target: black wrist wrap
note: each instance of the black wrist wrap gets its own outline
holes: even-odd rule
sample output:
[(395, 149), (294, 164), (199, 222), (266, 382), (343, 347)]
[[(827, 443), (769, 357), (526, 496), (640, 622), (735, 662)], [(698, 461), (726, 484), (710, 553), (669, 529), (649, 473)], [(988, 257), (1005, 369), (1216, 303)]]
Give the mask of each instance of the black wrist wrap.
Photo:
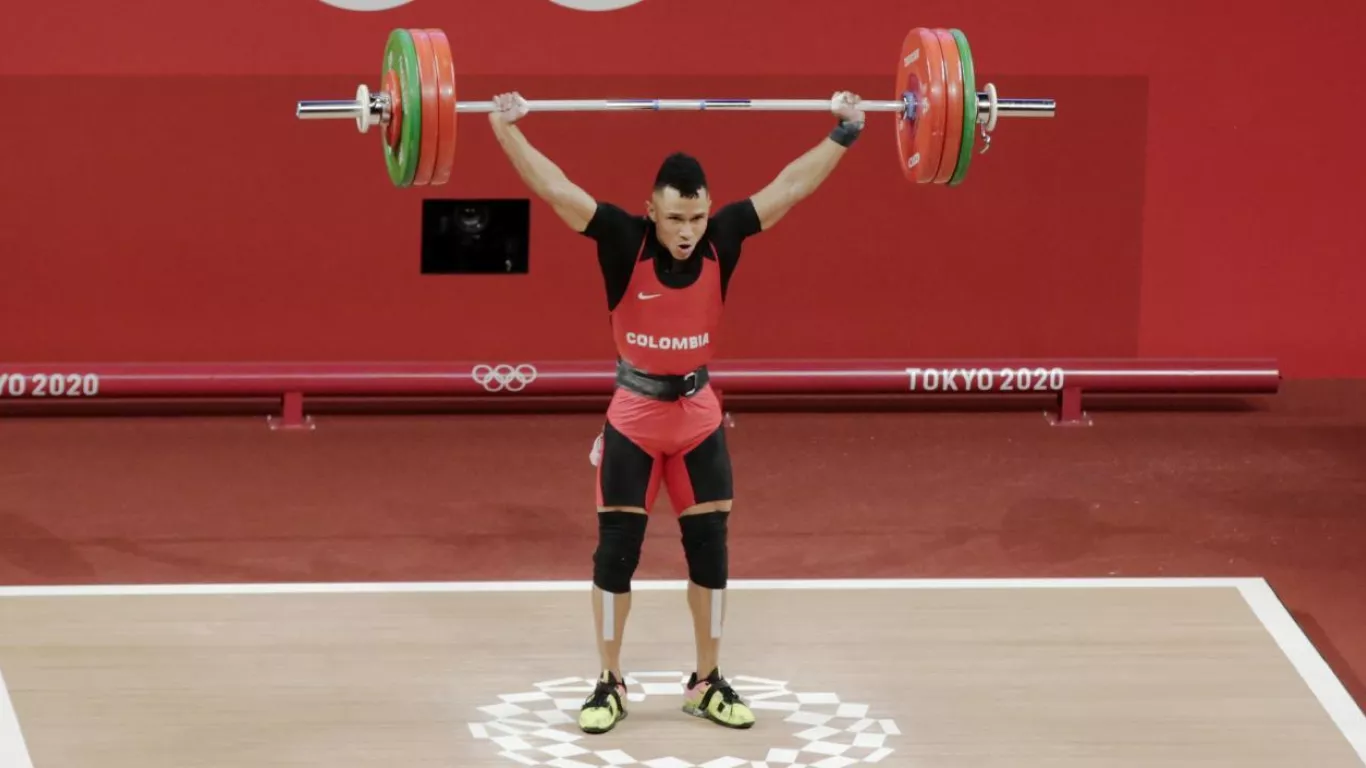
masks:
[(863, 125), (859, 124), (842, 121), (830, 132), (829, 138), (842, 146), (847, 148), (851, 146), (861, 133)]

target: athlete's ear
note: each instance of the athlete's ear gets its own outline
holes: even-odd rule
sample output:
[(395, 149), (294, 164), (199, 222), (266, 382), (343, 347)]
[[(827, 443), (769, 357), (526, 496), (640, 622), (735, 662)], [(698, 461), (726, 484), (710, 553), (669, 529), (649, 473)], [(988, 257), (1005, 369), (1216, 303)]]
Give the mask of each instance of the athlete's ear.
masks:
[(657, 222), (656, 213), (653, 203), (650, 199), (645, 200), (647, 216), (652, 222)]

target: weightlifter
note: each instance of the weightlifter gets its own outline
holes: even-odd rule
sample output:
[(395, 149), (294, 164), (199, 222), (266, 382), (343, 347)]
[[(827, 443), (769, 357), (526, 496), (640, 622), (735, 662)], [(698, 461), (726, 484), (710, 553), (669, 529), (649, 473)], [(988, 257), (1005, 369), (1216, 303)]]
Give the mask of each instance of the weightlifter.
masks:
[(593, 560), (592, 609), (602, 672), (580, 711), (579, 728), (588, 733), (606, 733), (627, 715), (626, 690), (620, 659), (623, 634), (631, 604), (631, 580), (637, 566), (649, 515), (662, 482), (676, 511), (689, 573), (687, 597), (695, 633), (696, 666), (686, 687), (683, 711), (730, 728), (749, 728), (756, 717), (718, 670), (728, 571), (728, 523), (734, 486), (719, 401), (708, 382), (708, 366), (717, 342), (725, 298), (746, 238), (771, 229), (795, 204), (812, 194), (835, 168), (864, 126), (859, 96), (839, 91), (832, 99), (832, 110), (841, 120), (825, 139), (786, 166), (769, 184), (749, 198), (722, 206), (713, 216), (705, 171), (696, 159), (680, 152), (668, 156), (659, 168), (642, 217), (594, 199), (528, 141), (515, 124), (529, 112), (526, 102), (517, 92), (498, 95), (489, 116), (495, 136), (523, 181), (573, 230), (595, 240), (617, 352), (616, 385), (601, 432), (596, 484), (599, 537)]

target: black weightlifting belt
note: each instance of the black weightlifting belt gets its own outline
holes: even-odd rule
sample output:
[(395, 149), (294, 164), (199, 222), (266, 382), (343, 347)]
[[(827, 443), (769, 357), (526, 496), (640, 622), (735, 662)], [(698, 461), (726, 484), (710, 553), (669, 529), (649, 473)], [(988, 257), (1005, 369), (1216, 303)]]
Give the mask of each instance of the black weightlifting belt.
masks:
[(709, 382), (709, 374), (705, 365), (685, 375), (666, 375), (646, 373), (619, 359), (616, 370), (616, 385), (643, 396), (662, 401), (672, 401), (696, 395)]

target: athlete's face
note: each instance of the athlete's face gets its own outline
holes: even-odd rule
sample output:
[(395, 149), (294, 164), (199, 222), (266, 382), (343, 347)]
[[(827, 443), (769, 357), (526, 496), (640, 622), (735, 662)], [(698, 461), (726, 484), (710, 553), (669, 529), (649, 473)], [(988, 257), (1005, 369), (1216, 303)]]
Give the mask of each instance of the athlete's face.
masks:
[(656, 226), (657, 238), (675, 259), (683, 260), (689, 257), (706, 229), (711, 203), (706, 188), (701, 189), (696, 197), (682, 197), (674, 187), (667, 187), (653, 194), (647, 204), (649, 216)]

